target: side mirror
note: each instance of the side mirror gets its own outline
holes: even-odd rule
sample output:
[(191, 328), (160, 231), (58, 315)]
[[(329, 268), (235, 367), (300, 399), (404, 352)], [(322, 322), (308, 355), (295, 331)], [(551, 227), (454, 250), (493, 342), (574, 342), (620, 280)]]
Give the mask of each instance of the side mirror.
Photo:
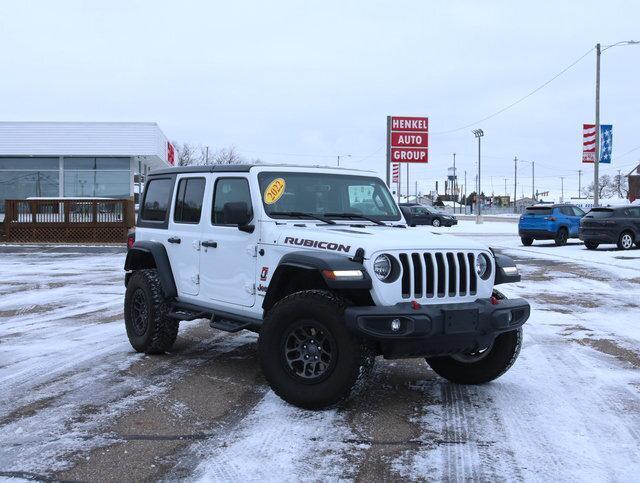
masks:
[[(232, 225), (236, 225), (243, 231), (253, 232), (253, 225), (248, 225), (252, 217), (247, 202), (241, 201), (239, 202), (228, 202), (223, 205), (223, 217), (225, 224)], [(252, 229), (248, 230), (250, 226)]]

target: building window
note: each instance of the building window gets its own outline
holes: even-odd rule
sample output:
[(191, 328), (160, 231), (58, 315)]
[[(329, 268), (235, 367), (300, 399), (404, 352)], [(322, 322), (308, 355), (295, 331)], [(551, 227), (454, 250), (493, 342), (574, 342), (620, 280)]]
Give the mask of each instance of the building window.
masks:
[(68, 157), (63, 159), (64, 173), (64, 197), (80, 197), (128, 198), (130, 194), (131, 171), (130, 166), (130, 158), (88, 157)]
[(7, 158), (0, 158), (0, 213), (5, 213), (5, 199), (24, 199), (32, 197), (59, 197), (59, 163), (58, 158)]

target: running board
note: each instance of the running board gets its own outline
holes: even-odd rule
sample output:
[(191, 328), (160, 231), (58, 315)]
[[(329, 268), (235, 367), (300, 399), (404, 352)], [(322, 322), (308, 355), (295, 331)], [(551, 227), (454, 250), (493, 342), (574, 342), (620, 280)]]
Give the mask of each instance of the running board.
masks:
[(199, 313), (189, 311), (179, 310), (180, 309), (175, 309), (170, 311), (167, 315), (169, 317), (179, 321), (190, 321), (198, 319), (208, 318), (210, 316), (203, 312), (197, 312)]
[(251, 322), (246, 322), (223, 319), (217, 318), (214, 314), (210, 321), (210, 327), (220, 330), (226, 331), (232, 333), (238, 332), (241, 330), (249, 328), (253, 325)]
[(210, 327), (229, 332), (237, 332), (241, 330), (246, 329), (257, 331), (262, 324), (262, 320), (255, 318), (219, 311), (215, 312), (208, 308), (193, 304), (181, 302), (174, 302), (167, 315), (174, 319), (187, 321), (204, 318), (210, 319)]

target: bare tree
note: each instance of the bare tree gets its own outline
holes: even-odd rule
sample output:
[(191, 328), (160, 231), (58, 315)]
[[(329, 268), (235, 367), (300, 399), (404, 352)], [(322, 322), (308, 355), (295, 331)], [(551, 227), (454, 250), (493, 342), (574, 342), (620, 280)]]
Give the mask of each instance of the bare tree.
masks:
[(183, 143), (173, 142), (177, 158), (176, 166), (185, 166), (197, 164), (198, 160), (196, 153), (196, 148), (188, 143)]
[(618, 174), (613, 177), (611, 189), (613, 190), (612, 196), (617, 196), (621, 198), (628, 198), (629, 193), (628, 178), (624, 175)]
[(242, 157), (238, 152), (236, 147), (232, 145), (226, 148), (221, 148), (215, 151), (211, 157), (210, 164), (240, 164), (244, 163), (244, 159)]
[(239, 153), (236, 147), (232, 145), (228, 147), (215, 150), (211, 150), (208, 146), (174, 142), (173, 144), (176, 151), (177, 161), (176, 166), (199, 165), (228, 164), (242, 164), (246, 162), (244, 158)]
[[(608, 175), (604, 175), (599, 177), (598, 184), (598, 190), (599, 198), (610, 198), (618, 195), (618, 186), (616, 183), (615, 179)], [(594, 185), (592, 181), (587, 187), (583, 189), (583, 195), (586, 197), (594, 197)]]

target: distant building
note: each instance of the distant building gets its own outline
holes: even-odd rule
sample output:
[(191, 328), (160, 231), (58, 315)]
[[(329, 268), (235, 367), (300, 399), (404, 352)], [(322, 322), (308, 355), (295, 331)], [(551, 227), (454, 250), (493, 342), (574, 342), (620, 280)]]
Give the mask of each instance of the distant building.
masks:
[(528, 207), (534, 205), (538, 202), (534, 199), (529, 197), (524, 197), (517, 200), (516, 201), (516, 208), (519, 210), (523, 210)]
[(25, 199), (31, 197), (55, 197), (78, 198), (94, 197), (109, 198), (133, 198), (140, 188), (134, 184), (142, 181), (150, 169), (167, 167), (173, 164), (173, 147), (155, 122), (0, 122), (0, 213), (4, 213), (4, 199)]
[(629, 193), (628, 198), (630, 202), (633, 202), (640, 199), (640, 163), (627, 175), (628, 181)]

